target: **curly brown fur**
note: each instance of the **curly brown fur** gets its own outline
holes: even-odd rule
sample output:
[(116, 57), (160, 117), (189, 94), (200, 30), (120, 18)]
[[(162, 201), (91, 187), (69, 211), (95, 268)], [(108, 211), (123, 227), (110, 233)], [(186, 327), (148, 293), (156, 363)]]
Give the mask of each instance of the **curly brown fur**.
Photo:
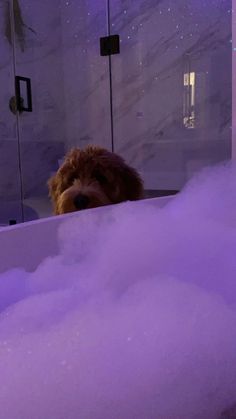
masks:
[(122, 158), (116, 154), (99, 147), (93, 146), (89, 146), (83, 150), (76, 148), (71, 150), (66, 156), (64, 162), (55, 175), (48, 181), (49, 190), (49, 194), (53, 203), (54, 210), (54, 214), (62, 214), (88, 208), (92, 208), (110, 204), (120, 203), (124, 201), (141, 199), (143, 196), (143, 184), (139, 175), (136, 170), (128, 166)]

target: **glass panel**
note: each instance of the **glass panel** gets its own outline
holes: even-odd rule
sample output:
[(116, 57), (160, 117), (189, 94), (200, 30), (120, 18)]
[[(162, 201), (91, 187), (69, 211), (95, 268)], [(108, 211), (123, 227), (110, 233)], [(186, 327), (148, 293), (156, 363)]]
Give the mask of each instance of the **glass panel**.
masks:
[[(106, 35), (107, 28), (106, 1), (95, 2), (91, 0), (81, 2), (70, 0), (65, 1), (57, 0), (14, 0), (15, 6), (16, 68), (17, 75), (31, 78), (33, 113), (23, 112), (19, 118), (19, 125), (21, 152), (21, 160), (23, 180), (24, 204), (32, 209), (31, 218), (46, 216), (51, 214), (51, 207), (47, 194), (47, 181), (51, 174), (57, 170), (61, 160), (68, 149), (74, 146), (83, 147), (90, 143), (100, 144), (107, 148), (111, 147), (110, 121), (109, 82), (108, 59), (100, 56), (99, 37)], [(23, 81), (21, 87), (24, 104), (27, 103), (25, 84)]]
[(10, 17), (10, 5), (8, 1), (0, 1), (0, 55), (1, 59), (0, 66), (0, 83), (1, 87), (0, 104), (1, 113), (0, 118), (0, 202), (0, 225), (8, 225), (10, 220), (15, 220), (17, 223), (22, 221), (21, 200), (21, 189), (19, 165), (19, 159), (18, 148), (16, 115), (10, 111), (10, 103), (13, 111), (15, 105), (14, 92), (14, 67)]
[(113, 34), (118, 33), (121, 38), (121, 54), (112, 56), (113, 113), (114, 117), (114, 138), (115, 150), (124, 156), (128, 162), (139, 168), (150, 196), (179, 190), (192, 175), (202, 167), (231, 157), (231, 134), (232, 48), (231, 17), (232, 5), (230, 0), (218, 0), (203, 2), (192, 0), (168, 0), (157, 2), (153, 0), (125, 0), (121, 2), (117, 0), (110, 0), (111, 10), (111, 28)]

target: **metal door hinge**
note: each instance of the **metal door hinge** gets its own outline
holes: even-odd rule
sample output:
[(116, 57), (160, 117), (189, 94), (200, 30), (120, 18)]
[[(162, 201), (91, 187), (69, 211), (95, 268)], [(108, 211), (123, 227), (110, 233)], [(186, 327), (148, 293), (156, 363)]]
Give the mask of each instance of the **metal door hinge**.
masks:
[(102, 37), (100, 39), (100, 55), (103, 56), (108, 56), (121, 53), (120, 52), (120, 39), (119, 35), (110, 35), (112, 36)]

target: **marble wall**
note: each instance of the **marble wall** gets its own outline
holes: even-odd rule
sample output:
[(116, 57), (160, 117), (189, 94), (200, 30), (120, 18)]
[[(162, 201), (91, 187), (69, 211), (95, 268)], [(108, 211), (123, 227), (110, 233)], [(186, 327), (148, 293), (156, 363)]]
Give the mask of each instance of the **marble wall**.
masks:
[[(51, 172), (57, 169), (59, 159), (64, 153), (65, 149), (64, 145), (66, 136), (65, 121), (67, 111), (64, 105), (64, 91), (63, 68), (61, 17), (60, 1), (56, 0), (51, 1), (43, 0), (18, 0), (24, 26), (20, 37), (15, 30), (15, 62), (16, 74), (31, 78), (32, 90), (33, 113), (23, 112), (18, 118), (21, 166), (24, 198), (26, 200), (33, 196), (46, 196), (47, 192), (46, 182)], [(15, 27), (20, 24), (16, 22)]]
[[(83, 147), (90, 143), (99, 144), (111, 149), (111, 123), (114, 131), (114, 150), (121, 154), (142, 173), (147, 189), (180, 189), (191, 175), (201, 167), (231, 157), (232, 36), (231, 25), (232, 0), (136, 0), (110, 0), (110, 25), (112, 33), (121, 35), (121, 54), (112, 56), (110, 69), (108, 57), (100, 57), (99, 38), (108, 34), (107, 0), (0, 0), (0, 53), (1, 57), (0, 77), (3, 93), (0, 98), (1, 119), (0, 124), (0, 166), (2, 173), (0, 177), (0, 196), (19, 203), (21, 194), (21, 184), (24, 202), (35, 211), (33, 218), (50, 213), (47, 196), (46, 180), (57, 169), (59, 161), (71, 146)], [(9, 98), (14, 94), (14, 74), (31, 77), (32, 86), (33, 112), (14, 116), (10, 111), (8, 105)], [(6, 9), (10, 6), (15, 7), (15, 38), (10, 38), (7, 29)], [(113, 120), (111, 118), (110, 71), (112, 76), (112, 94)], [(43, 201), (48, 209), (42, 213), (41, 208)]]
[[(112, 32), (121, 34), (121, 54), (112, 58), (115, 148), (131, 162), (138, 167), (143, 174), (147, 188), (158, 189), (180, 189), (191, 175), (203, 166), (217, 162), (231, 157), (231, 152), (232, 50), (232, 40), (231, 19), (232, 5), (230, 0), (187, 0), (132, 1), (128, 0), (120, 1), (112, 0), (111, 16)], [(193, 73), (195, 84), (183, 82), (189, 73)], [(190, 107), (191, 95), (194, 105)]]
[[(146, 189), (180, 189), (193, 174), (202, 167), (231, 157), (232, 116), (232, 29), (231, 25), (232, 7), (232, 0), (186, 1), (164, 0), (154, 1), (110, 0), (110, 22), (112, 34), (121, 34), (121, 54), (111, 57), (113, 112), (114, 150), (121, 154), (143, 174)], [(108, 93), (109, 89), (107, 59), (99, 57), (97, 39), (106, 32), (104, 12), (106, 5), (87, 2), (80, 14), (75, 11), (82, 7), (71, 0), (65, 7), (68, 21), (72, 15), (73, 19), (69, 24), (70, 30), (63, 30), (67, 44), (65, 54), (67, 63), (71, 64), (65, 67), (66, 86), (71, 86), (66, 94), (68, 102), (75, 97), (73, 82), (77, 80), (78, 103), (81, 97), (83, 104), (80, 110), (74, 106), (72, 112), (67, 115), (67, 139), (73, 143), (82, 146), (95, 142), (109, 146), (110, 133), (107, 131), (100, 135), (109, 122), (107, 116), (108, 109), (103, 105), (100, 110), (101, 98), (109, 100)], [(184, 85), (184, 76), (194, 72), (195, 85)], [(86, 17), (81, 19), (81, 32), (77, 34), (74, 29), (79, 15)], [(83, 63), (77, 74), (74, 56), (78, 57), (78, 61)], [(189, 106), (190, 94), (194, 95), (194, 106)], [(95, 71), (102, 66), (103, 71), (97, 75)], [(191, 112), (194, 112), (194, 120), (191, 126)], [(83, 46), (87, 44), (85, 50), (79, 47), (81, 40)], [(78, 42), (72, 40), (76, 33)], [(71, 68), (74, 68), (74, 74), (71, 78)], [(83, 133), (80, 137), (76, 137), (77, 132)]]
[(111, 126), (110, 101), (109, 61), (107, 57), (100, 57), (100, 37), (106, 36), (108, 32), (107, 21), (107, 0), (93, 1), (95, 0), (79, 1), (71, 0), (62, 3), (61, 16), (62, 16), (63, 52), (63, 69), (65, 92), (65, 106), (67, 111), (66, 120), (66, 128), (67, 148), (76, 145), (83, 147), (89, 144), (99, 144), (111, 150)]
[[(60, 79), (60, 63), (58, 34), (54, 29), (58, 26), (54, 24), (51, 16), (55, 16), (55, 9), (50, 9), (50, 3), (46, 2), (24, 2), (1, 0), (0, 5), (0, 54), (1, 58), (0, 75), (2, 93), (0, 99), (1, 118), (0, 127), (0, 194), (1, 198), (0, 215), (0, 223), (8, 222), (12, 218), (18, 222), (22, 220), (23, 201), (29, 196), (47, 195), (46, 181), (50, 172), (57, 167), (57, 160), (64, 152), (63, 117), (64, 110), (60, 113), (58, 104), (61, 100), (58, 86)], [(30, 77), (32, 82), (33, 104), (33, 112), (16, 115), (9, 110), (9, 99), (15, 95), (14, 82), (15, 75)], [(15, 36), (12, 36), (13, 29), (13, 5), (15, 13)], [(34, 219), (37, 215), (34, 211), (27, 211), (27, 207), (23, 206), (26, 214), (31, 213)], [(48, 43), (50, 30), (54, 30), (56, 35)], [(24, 87), (22, 83), (22, 96), (25, 96)], [(32, 6), (35, 7), (35, 13), (32, 12)], [(47, 10), (44, 8), (47, 3)]]

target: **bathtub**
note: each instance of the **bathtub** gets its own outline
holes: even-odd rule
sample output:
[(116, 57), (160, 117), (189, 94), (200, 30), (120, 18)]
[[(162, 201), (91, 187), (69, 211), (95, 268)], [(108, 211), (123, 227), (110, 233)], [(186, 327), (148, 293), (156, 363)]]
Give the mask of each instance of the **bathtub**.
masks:
[[(48, 256), (55, 256), (58, 252), (58, 241), (57, 232), (60, 225), (65, 221), (74, 217), (79, 219), (80, 213), (76, 213), (59, 216), (46, 218), (15, 225), (0, 228), (0, 246), (1, 250), (0, 259), (0, 273), (13, 268), (19, 267), (24, 269), (29, 272), (34, 270), (40, 263), (44, 259)], [(162, 207), (168, 203), (173, 197), (169, 196), (167, 197), (163, 197), (150, 199), (146, 199), (145, 202), (158, 207)], [(107, 206), (99, 209), (86, 210), (91, 214), (104, 213), (109, 210)], [(138, 201), (137, 205), (142, 201)]]
[[(195, 214), (188, 218), (183, 206), (173, 205), (171, 196), (142, 201), (98, 208), (0, 228), (0, 277), (0, 368), (3, 385), (0, 389), (1, 406), (0, 419), (41, 418), (81, 419), (88, 418), (156, 418), (161, 408), (161, 418), (206, 419), (219, 419), (236, 413), (235, 397), (236, 381), (236, 312), (230, 301), (234, 280), (234, 273), (230, 274), (221, 262), (223, 249), (221, 224), (214, 224), (215, 234), (207, 224), (202, 227), (194, 221)], [(236, 237), (226, 227), (227, 262), (234, 267)], [(183, 204), (194, 206), (193, 197), (187, 202)], [(166, 211), (156, 211), (169, 203)], [(216, 281), (224, 276), (224, 286)], [(205, 237), (199, 243), (202, 231)], [(225, 416), (220, 414), (229, 408)]]

